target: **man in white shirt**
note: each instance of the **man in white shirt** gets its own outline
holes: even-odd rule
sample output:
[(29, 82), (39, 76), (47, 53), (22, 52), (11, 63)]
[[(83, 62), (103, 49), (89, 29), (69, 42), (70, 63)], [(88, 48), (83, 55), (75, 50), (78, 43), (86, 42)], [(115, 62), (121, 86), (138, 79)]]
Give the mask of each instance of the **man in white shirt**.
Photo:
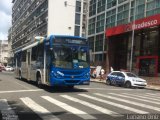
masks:
[(100, 71), (100, 81), (103, 80), (103, 77), (105, 73), (104, 69), (102, 68)]

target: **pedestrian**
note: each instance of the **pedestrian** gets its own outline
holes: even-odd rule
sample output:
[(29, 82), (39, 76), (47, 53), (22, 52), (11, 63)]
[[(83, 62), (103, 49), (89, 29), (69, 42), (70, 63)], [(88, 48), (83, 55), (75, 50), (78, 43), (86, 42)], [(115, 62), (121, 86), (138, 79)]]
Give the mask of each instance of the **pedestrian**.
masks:
[(103, 68), (100, 70), (100, 81), (104, 79), (103, 78), (105, 72)]
[(110, 70), (111, 72), (114, 71), (113, 67), (111, 65)]
[(96, 69), (94, 69), (93, 74), (93, 78), (96, 78), (96, 73), (97, 75)]

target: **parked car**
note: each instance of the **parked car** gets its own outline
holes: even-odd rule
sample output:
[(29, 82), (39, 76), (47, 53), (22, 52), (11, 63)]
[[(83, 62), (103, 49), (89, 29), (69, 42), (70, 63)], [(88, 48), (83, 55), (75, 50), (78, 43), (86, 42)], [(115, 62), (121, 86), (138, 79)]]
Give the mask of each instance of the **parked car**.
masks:
[(7, 71), (13, 71), (14, 69), (14, 68), (10, 66), (6, 66), (5, 69)]
[(124, 86), (128, 88), (133, 87), (137, 87), (144, 88), (147, 84), (146, 80), (143, 79), (138, 77), (138, 76), (130, 72), (118, 71), (115, 71), (111, 72), (111, 73), (107, 75), (106, 82), (107, 84), (111, 85), (115, 85)]

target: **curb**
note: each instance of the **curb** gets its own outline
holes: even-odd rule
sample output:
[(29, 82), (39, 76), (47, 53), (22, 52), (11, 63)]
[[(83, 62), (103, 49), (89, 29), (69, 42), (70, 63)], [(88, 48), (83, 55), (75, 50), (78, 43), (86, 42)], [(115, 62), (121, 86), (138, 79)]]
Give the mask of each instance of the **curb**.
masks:
[[(144, 88), (145, 89), (151, 90), (160, 91), (160, 85), (159, 87), (155, 86), (151, 86), (149, 85)], [(105, 80), (102, 81), (90, 79), (92, 80), (89, 81), (93, 82), (102, 83), (106, 84)]]
[(151, 90), (160, 91), (160, 87), (153, 87), (155, 88), (147, 86), (145, 89)]

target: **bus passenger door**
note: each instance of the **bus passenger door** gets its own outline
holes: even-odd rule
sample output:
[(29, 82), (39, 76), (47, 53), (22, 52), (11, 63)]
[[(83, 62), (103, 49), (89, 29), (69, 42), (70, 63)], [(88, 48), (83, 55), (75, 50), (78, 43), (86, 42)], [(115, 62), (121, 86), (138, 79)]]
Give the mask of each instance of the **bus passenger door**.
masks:
[(21, 65), (21, 53), (17, 53), (14, 57), (15, 67), (14, 74), (15, 72), (16, 77), (19, 77), (19, 72)]
[(28, 50), (27, 53), (27, 80), (31, 80), (31, 50)]
[(44, 53), (45, 65), (44, 63), (45, 67), (45, 82), (49, 84), (50, 74), (50, 67), (51, 63), (49, 62), (51, 62), (50, 51), (48, 50), (47, 49)]

